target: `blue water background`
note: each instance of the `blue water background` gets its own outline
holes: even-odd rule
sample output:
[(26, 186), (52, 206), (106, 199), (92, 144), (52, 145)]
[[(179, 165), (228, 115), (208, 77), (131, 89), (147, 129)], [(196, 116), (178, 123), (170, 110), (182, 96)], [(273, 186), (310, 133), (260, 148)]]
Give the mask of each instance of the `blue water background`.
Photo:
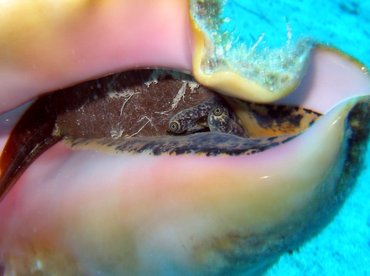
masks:
[[(362, 62), (366, 67), (370, 69), (370, 1), (344, 1), (334, 0), (330, 1), (292, 0), (279, 1), (269, 0), (260, 1), (240, 0), (228, 0), (224, 10), (225, 23), (223, 27), (234, 35), (233, 39), (237, 42), (253, 45), (263, 32), (264, 45), (273, 48), (283, 46), (287, 41), (289, 31), (292, 40), (304, 38), (309, 38), (326, 45), (333, 46)], [(267, 274), (268, 276), (285, 275), (283, 276), (296, 275), (370, 275), (370, 148), (366, 156), (366, 168), (359, 177), (353, 192), (336, 218), (321, 234), (306, 244), (296, 252), (284, 255), (280, 260)]]
[(279, 1), (269, 0), (256, 1), (246, 0), (227, 0), (223, 12), (226, 19), (223, 27), (235, 34), (235, 38), (240, 42), (252, 46), (263, 33), (263, 41), (264, 47), (276, 48), (284, 46), (287, 42), (287, 33), (290, 31), (293, 42), (299, 39), (307, 38), (326, 45), (335, 47), (364, 63), (370, 69), (370, 0), (363, 1), (359, 0), (352, 1), (340, 0), (321, 1), (305, 0), (283, 0)]

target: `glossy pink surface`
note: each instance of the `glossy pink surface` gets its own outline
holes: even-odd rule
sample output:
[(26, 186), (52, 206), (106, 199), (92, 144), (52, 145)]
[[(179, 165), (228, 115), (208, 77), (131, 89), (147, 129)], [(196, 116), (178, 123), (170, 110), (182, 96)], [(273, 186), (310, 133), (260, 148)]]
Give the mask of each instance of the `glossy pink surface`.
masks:
[[(24, 34), (18, 34), (13, 46), (2, 53), (4, 62), (0, 62), (0, 82), (2, 86), (0, 93), (2, 99), (0, 103), (0, 113), (15, 107), (38, 94), (61, 88), (89, 79), (115, 72), (140, 67), (154, 66), (176, 68), (182, 70), (191, 71), (191, 62), (192, 40), (190, 31), (189, 14), (187, 1), (173, 1), (169, 0), (151, 1), (114, 0), (103, 1), (95, 6), (82, 10), (75, 16), (62, 13), (61, 17), (66, 21), (61, 25), (57, 16), (41, 26), (35, 26), (35, 30), (30, 29), (26, 32), (27, 26), (22, 27)], [(3, 28), (9, 29), (18, 27), (16, 20)], [(27, 36), (33, 30), (35, 35)], [(15, 39), (10, 35), (6, 39)]]

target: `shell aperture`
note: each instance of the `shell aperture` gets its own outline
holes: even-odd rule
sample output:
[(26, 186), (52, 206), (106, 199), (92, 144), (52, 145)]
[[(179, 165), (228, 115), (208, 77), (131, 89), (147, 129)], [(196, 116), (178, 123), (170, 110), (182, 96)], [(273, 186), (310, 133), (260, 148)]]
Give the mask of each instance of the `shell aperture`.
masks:
[[(182, 135), (169, 135), (167, 131), (169, 121), (176, 114), (206, 101), (215, 94), (200, 86), (196, 88), (189, 76), (170, 71), (157, 72), (144, 70), (119, 74), (93, 81), (41, 98), (31, 110), (39, 110), (40, 101), (47, 105), (42, 110), (49, 110), (52, 102), (60, 104), (63, 98), (68, 99), (64, 93), (77, 93), (73, 102), (59, 108), (60, 112), (51, 117), (51, 137), (64, 140), (48, 150), (49, 144), (34, 140), (27, 150), (36, 153), (47, 149), (34, 163), (42, 162), (49, 153), (64, 165), (63, 154), (60, 160), (53, 152), (71, 144), (67, 151), (73, 164), (84, 164), (91, 175), (92, 192), (86, 193), (77, 186), (75, 191), (67, 182), (61, 197), (55, 198), (56, 205), (65, 208), (49, 208), (48, 229), (58, 229), (57, 234), (52, 230), (37, 234), (22, 227), (22, 242), (18, 243), (7, 223), (0, 227), (1, 236), (11, 238), (6, 243), (0, 238), (1, 248), (7, 252), (5, 263), (8, 268), (13, 264), (23, 263), (18, 269), (32, 267), (33, 257), (25, 259), (16, 257), (18, 249), (26, 252), (30, 242), (37, 244), (37, 254), (48, 272), (59, 271), (68, 264), (71, 256), (86, 257), (90, 261), (84, 262), (77, 261), (81, 270), (100, 269), (106, 272), (126, 270), (132, 273), (162, 268), (155, 259), (149, 258), (154, 253), (185, 274), (212, 273), (217, 263), (217, 271), (235, 273), (239, 271), (264, 271), (284, 252), (295, 249), (329, 222), (349, 192), (361, 166), (361, 151), (366, 144), (369, 133), (369, 96), (350, 98), (323, 116), (300, 107), (258, 105), (225, 98), (237, 118), (254, 136), (246, 138), (220, 131), (207, 131)], [(43, 219), (36, 216), (40, 200), (23, 203), (30, 208), (27, 214), (15, 213), (20, 222), (31, 217), (37, 228)], [(10, 157), (4, 161), (2, 169), (18, 167), (13, 161), (22, 159), (28, 152), (22, 152), (22, 144), (14, 144), (20, 139), (12, 139), (17, 159)], [(36, 118), (32, 124), (24, 124), (13, 137), (31, 136), (43, 121)], [(120, 179), (118, 187), (95, 168), (103, 159), (114, 179)], [(168, 226), (186, 241), (187, 249), (162, 233)], [(226, 113), (220, 106), (213, 106), (209, 112), (221, 123)], [(71, 172), (62, 165), (57, 173), (63, 183)], [(5, 206), (11, 203), (16, 191), (12, 189), (0, 202)], [(58, 252), (56, 259), (44, 256), (44, 246), (53, 252)], [(13, 172), (13, 178), (4, 183), (7, 192), (20, 171)], [(202, 231), (196, 226), (188, 227), (183, 223), (197, 223), (200, 216)], [(73, 248), (63, 241), (77, 238), (83, 242), (74, 243)], [(108, 255), (120, 260), (109, 264), (102, 257)], [(16, 184), (17, 191), (26, 189), (23, 180)], [(57, 225), (70, 223), (68, 227), (55, 227), (53, 217), (58, 218)], [(111, 222), (101, 229), (102, 215)], [(26, 170), (21, 179), (35, 180)], [(104, 245), (95, 250), (91, 238)], [(28, 114), (27, 121), (37, 114), (46, 115), (45, 111)], [(137, 267), (132, 258), (147, 260)], [(259, 125), (260, 133), (249, 128), (254, 124)], [(46, 193), (60, 186), (55, 184), (46, 189)], [(316, 217), (312, 225), (305, 217)], [(126, 213), (117, 220), (117, 211)], [(134, 248), (140, 248), (141, 255), (136, 255)], [(349, 169), (348, 163), (355, 164), (355, 169)], [(85, 93), (93, 87), (96, 93)], [(74, 172), (73, 177), (85, 179)], [(128, 258), (121, 258), (123, 250)], [(103, 194), (114, 193), (114, 198)], [(157, 100), (159, 104), (147, 104)], [(17, 163), (25, 168), (28, 164)], [(27, 120), (22, 117), (20, 125)], [(161, 95), (160, 100), (152, 95)], [(97, 127), (92, 127), (91, 118)], [(71, 202), (78, 202), (78, 208)], [(15, 247), (6, 246), (15, 243)], [(239, 265), (235, 268), (235, 259)]]
[[(227, 154), (234, 155), (255, 153), (287, 141), (301, 132), (315, 121), (320, 115), (312, 116), (312, 112), (303, 108), (282, 106), (285, 112), (273, 112), (274, 106), (257, 106), (247, 102), (241, 109), (250, 110), (248, 118), (240, 121), (239, 116), (244, 115), (233, 111), (234, 107), (241, 108), (226, 97), (222, 97), (214, 92), (196, 84), (191, 76), (176, 71), (155, 69), (130, 71), (87, 82), (42, 96), (31, 105), (15, 127), (0, 159), (1, 170), (4, 172), (0, 181), (1, 197), (5, 194), (27, 167), (43, 152), (63, 138), (75, 147), (84, 147), (89, 144), (120, 152), (140, 152), (147, 151), (154, 154), (175, 153), (200, 153), (208, 155)], [(247, 139), (242, 139), (250, 127), (255, 128), (256, 123), (269, 134), (265, 136), (253, 135)], [(172, 133), (184, 133), (184, 138), (170, 135), (168, 127), (174, 122), (179, 123), (180, 128)], [(218, 108), (228, 112), (220, 115), (213, 113)], [(207, 133), (194, 136), (188, 134), (205, 131)], [(305, 124), (297, 124), (294, 116)], [(275, 122), (271, 125), (265, 125), (266, 121)], [(265, 110), (272, 110), (268, 115)], [(33, 135), (35, 131), (40, 135)]]

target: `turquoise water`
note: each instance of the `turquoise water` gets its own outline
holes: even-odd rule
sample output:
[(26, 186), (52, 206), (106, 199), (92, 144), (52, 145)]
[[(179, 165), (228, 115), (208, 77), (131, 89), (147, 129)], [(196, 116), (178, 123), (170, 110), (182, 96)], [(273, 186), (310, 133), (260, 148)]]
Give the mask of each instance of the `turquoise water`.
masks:
[(289, 38), (294, 41), (298, 39), (307, 38), (326, 45), (335, 47), (363, 62), (369, 69), (370, 65), (370, 1), (366, 1), (356, 0), (357, 1), (339, 0), (324, 1), (302, 0), (299, 1), (291, 0), (276, 1), (270, 0), (259, 1), (227, 0), (223, 14), (227, 19), (222, 26), (226, 29), (232, 31), (240, 42), (251, 46), (263, 35), (263, 39), (264, 47), (268, 47), (272, 48), (285, 46)]
[[(263, 33), (263, 42), (265, 47), (282, 47), (289, 39), (294, 40), (304, 38), (309, 38), (326, 45), (333, 46), (361, 61), (366, 67), (370, 69), (370, 1), (342, 1), (338, 0), (322, 1), (300, 0), (270, 1), (228, 0), (225, 7), (224, 14), (226, 19), (223, 25), (224, 29), (232, 33), (236, 42), (244, 43), (252, 47)], [(336, 218), (321, 234), (303, 246), (299, 251), (283, 256), (280, 260), (267, 274), (268, 276), (287, 275), (370, 275), (370, 165), (368, 165), (359, 178), (353, 192)], [(366, 165), (370, 163), (370, 150), (367, 151)]]

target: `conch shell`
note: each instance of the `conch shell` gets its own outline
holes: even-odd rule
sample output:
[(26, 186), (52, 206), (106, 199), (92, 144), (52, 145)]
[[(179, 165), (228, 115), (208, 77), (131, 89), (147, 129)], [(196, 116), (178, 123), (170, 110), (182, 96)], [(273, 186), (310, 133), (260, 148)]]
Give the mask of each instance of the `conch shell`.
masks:
[[(370, 131), (370, 82), (366, 71), (342, 54), (319, 46), (310, 50), (310, 57), (305, 64), (305, 78), (271, 97), (258, 98), (254, 92), (254, 82), (228, 73), (226, 78), (217, 78), (222, 84), (207, 81), (208, 77), (194, 66), (194, 74), (200, 83), (184, 80), (172, 101), (162, 103), (169, 105), (158, 118), (168, 118), (184, 95), (204, 83), (222, 93), (244, 128), (249, 130), (250, 137), (240, 137), (224, 133), (206, 132), (177, 136), (160, 133), (157, 137), (150, 134), (138, 137), (142, 125), (150, 125), (152, 119), (136, 120), (138, 131), (132, 130), (126, 134), (111, 126), (108, 140), (75, 137), (64, 129), (62, 115), (85, 110), (85, 105), (70, 106), (56, 114), (48, 95), (39, 97), (28, 110), (47, 116), (18, 128), (9, 137), (26, 137), (26, 140), (10, 139), (5, 146), (0, 159), (0, 191), (4, 196), (0, 202), (0, 274), (86, 275), (261, 275), (285, 253), (290, 252), (315, 235), (331, 221), (352, 189), (362, 168)], [(264, 102), (279, 99), (276, 105), (287, 105), (324, 114), (293, 133), (278, 133), (275, 137), (271, 128), (254, 128), (263, 125), (251, 112), (268, 113), (270, 107), (245, 102), (246, 99)], [(136, 91), (116, 90), (100, 80), (92, 81), (58, 91), (69, 92), (77, 88), (84, 92), (94, 89), (109, 90), (111, 96), (120, 98), (119, 115), (125, 114)], [(31, 62), (33, 53), (25, 50), (23, 45), (17, 44), (19, 51)], [(85, 10), (84, 5), (77, 5), (68, 12), (78, 22), (76, 10)], [(95, 3), (103, 12), (112, 8), (111, 2)], [(156, 86), (156, 79), (145, 79), (140, 85), (150, 87)], [(40, 127), (46, 126), (46, 136), (38, 136)], [(55, 89), (54, 84), (48, 83), (41, 90)], [(40, 67), (47, 68), (49, 60), (43, 59)], [(43, 33), (41, 38), (49, 42), (49, 33)], [(21, 156), (38, 157), (30, 162)], [(181, 63), (180, 69), (188, 69), (188, 63)], [(131, 109), (140, 111), (141, 105), (133, 105)], [(63, 52), (53, 61), (63, 60)], [(98, 96), (85, 102), (94, 104)], [(177, 8), (185, 3), (180, 1), (173, 5)], [(76, 117), (76, 126), (80, 123), (81, 117)], [(23, 171), (19, 163), (29, 167)], [(30, 120), (26, 115), (19, 122)], [(43, 30), (47, 27), (34, 23)], [(45, 153), (37, 152), (44, 147)], [(257, 90), (264, 95), (263, 88)], [(257, 147), (249, 149), (251, 143)]]

